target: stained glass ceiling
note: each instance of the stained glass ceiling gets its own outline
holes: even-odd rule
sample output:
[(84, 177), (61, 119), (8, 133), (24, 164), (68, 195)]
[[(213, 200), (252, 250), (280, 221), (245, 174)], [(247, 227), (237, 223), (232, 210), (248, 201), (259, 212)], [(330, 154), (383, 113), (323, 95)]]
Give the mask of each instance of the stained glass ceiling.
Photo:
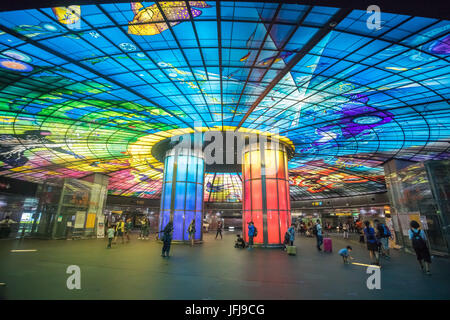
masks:
[[(162, 164), (151, 156), (151, 147), (155, 142), (194, 126), (194, 122), (208, 128), (247, 128), (280, 133), (294, 142), (296, 154), (289, 164), (292, 200), (355, 195), (385, 190), (382, 164), (392, 158), (416, 161), (449, 158), (450, 126), (449, 89), (450, 25), (449, 20), (382, 13), (381, 29), (368, 29), (366, 22), (370, 15), (367, 11), (294, 4), (218, 1), (167, 1), (159, 2), (97, 4), (0, 12), (0, 175), (36, 182), (55, 177), (82, 177), (96, 171), (110, 175), (110, 194), (154, 198), (160, 197)], [(233, 201), (240, 198), (239, 174), (219, 175), (221, 185), (232, 185)]]

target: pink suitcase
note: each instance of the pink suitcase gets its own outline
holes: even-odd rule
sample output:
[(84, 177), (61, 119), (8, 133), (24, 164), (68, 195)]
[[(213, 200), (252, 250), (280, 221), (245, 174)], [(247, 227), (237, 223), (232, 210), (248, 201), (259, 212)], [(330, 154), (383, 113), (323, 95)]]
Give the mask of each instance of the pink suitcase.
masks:
[(324, 248), (324, 252), (332, 252), (332, 239), (330, 238), (324, 238), (323, 241)]

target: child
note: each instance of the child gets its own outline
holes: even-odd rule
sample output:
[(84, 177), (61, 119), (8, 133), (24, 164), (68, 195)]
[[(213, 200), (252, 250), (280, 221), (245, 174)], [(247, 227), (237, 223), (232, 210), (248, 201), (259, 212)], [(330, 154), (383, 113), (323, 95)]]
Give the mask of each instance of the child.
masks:
[(235, 241), (235, 246), (233, 247), (238, 248), (245, 248), (245, 243), (243, 239), (240, 235), (237, 235), (237, 237)]
[(112, 241), (115, 235), (115, 230), (113, 226), (111, 225), (110, 224), (107, 230), (108, 240), (108, 244), (107, 248), (111, 248)]
[(344, 265), (345, 264), (349, 264), (348, 258), (349, 260), (349, 257), (352, 261), (354, 259), (351, 256), (352, 247), (351, 246), (347, 246), (347, 247), (340, 250), (339, 253), (343, 258)]

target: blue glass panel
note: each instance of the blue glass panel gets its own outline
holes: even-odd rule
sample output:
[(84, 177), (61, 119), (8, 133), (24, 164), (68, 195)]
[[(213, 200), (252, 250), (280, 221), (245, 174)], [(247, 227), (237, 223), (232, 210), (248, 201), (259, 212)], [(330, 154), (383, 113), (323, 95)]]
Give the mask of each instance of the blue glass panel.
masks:
[(179, 210), (184, 210), (185, 208), (185, 195), (186, 183), (184, 182), (177, 182), (176, 185), (175, 198), (174, 209)]
[(170, 209), (171, 204), (172, 186), (172, 182), (168, 182), (170, 183), (164, 183), (164, 190), (163, 205), (163, 209)]
[(188, 162), (188, 157), (186, 156), (178, 156), (177, 161), (177, 173), (176, 180), (179, 181), (186, 181), (187, 177), (187, 172), (188, 166), (187, 168)]
[[(193, 183), (187, 183), (186, 186), (186, 210), (195, 210), (196, 202), (196, 188), (197, 184)], [(199, 193), (198, 197), (202, 199), (203, 199), (203, 195)]]
[(180, 241), (184, 240), (183, 238), (184, 218), (184, 211), (176, 211), (175, 210), (173, 219), (174, 229), (173, 236), (173, 240), (177, 240)]

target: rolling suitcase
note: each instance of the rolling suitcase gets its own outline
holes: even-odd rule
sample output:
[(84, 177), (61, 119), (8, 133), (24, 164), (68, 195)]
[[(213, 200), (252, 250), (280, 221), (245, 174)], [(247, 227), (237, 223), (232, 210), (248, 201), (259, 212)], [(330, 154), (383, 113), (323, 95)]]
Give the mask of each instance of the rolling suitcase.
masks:
[(296, 255), (296, 246), (286, 246), (287, 250), (287, 254), (290, 255)]
[(323, 241), (324, 248), (324, 252), (332, 252), (332, 239), (330, 238), (324, 238)]

